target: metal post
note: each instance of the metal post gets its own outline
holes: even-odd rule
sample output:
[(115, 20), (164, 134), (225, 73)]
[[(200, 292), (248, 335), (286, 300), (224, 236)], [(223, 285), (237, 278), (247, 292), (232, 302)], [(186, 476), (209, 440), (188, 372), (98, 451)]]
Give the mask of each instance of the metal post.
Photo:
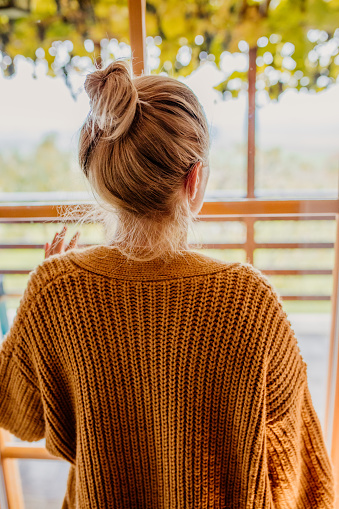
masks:
[(254, 248), (255, 250), (254, 232), (255, 218), (250, 217), (246, 219), (246, 262), (249, 263), (253, 265), (254, 261)]

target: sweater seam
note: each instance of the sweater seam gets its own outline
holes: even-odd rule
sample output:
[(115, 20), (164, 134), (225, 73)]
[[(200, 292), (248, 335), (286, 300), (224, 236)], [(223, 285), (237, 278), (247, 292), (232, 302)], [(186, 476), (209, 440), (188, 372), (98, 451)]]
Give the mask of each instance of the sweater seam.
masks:
[[(194, 274), (187, 274), (173, 275), (166, 277), (149, 277), (145, 278), (141, 276), (142, 277), (120, 277), (116, 274), (104, 274), (104, 273), (91, 268), (85, 264), (73, 259), (68, 260), (81, 272), (91, 273), (101, 277), (103, 277), (114, 280), (125, 281), (137, 281), (141, 283), (146, 282), (158, 282), (173, 281), (177, 280), (190, 278), (205, 277), (211, 275), (229, 271), (235, 265), (247, 271), (247, 268), (245, 264), (241, 264), (240, 262), (230, 263), (225, 262), (225, 264), (219, 267), (215, 267), (200, 273)], [(212, 263), (216, 260), (211, 259)], [(259, 283), (261, 278), (258, 278)], [(250, 274), (251, 272), (249, 269), (248, 271)], [(224, 262), (220, 262), (221, 264)]]
[[(58, 273), (53, 276), (53, 277), (48, 279), (44, 285), (33, 294), (35, 295), (30, 295), (29, 298), (30, 303), (27, 306), (26, 312), (25, 315), (31, 311), (34, 306), (37, 302), (38, 297), (43, 294), (44, 291), (50, 287), (50, 286), (61, 278), (65, 276), (67, 276), (74, 273), (75, 272), (69, 271), (63, 271), (62, 273)], [(22, 325), (24, 323), (24, 319), (25, 318), (17, 316), (18, 324), (18, 325)], [(37, 272), (35, 272), (35, 277), (43, 279), (43, 277)], [(23, 299), (22, 304), (24, 301)]]
[(304, 368), (301, 373), (302, 379), (302, 380), (299, 386), (299, 390), (300, 392), (296, 394), (294, 398), (291, 399), (289, 404), (283, 412), (279, 413), (273, 417), (273, 418), (266, 421), (266, 425), (268, 428), (273, 427), (278, 423), (281, 422), (288, 413), (290, 411), (290, 407), (301, 397), (305, 390), (307, 385), (307, 378), (306, 371)]
[[(207, 276), (222, 273), (226, 274), (230, 270), (236, 265), (239, 273), (242, 271), (253, 277), (259, 285), (262, 284), (269, 292), (272, 297), (275, 295), (270, 284), (260, 277), (255, 271), (254, 267), (243, 264), (231, 263), (227, 266), (217, 267), (210, 272), (194, 274), (175, 276), (159, 279), (155, 278), (150, 279), (136, 278), (119, 278), (119, 276), (100, 273), (91, 270), (79, 264), (73, 259), (69, 259), (69, 262), (75, 267), (78, 274), (83, 273), (87, 274), (89, 273), (96, 274), (97, 276), (119, 281), (137, 281), (141, 283), (145, 282), (157, 282), (174, 281), (182, 279), (206, 277)], [(46, 281), (46, 283), (32, 296), (30, 296), (30, 304), (27, 308), (27, 312), (31, 311), (33, 307), (36, 303), (39, 296), (53, 284), (62, 278), (75, 273), (68, 267), (68, 269), (56, 273)], [(34, 275), (39, 278), (43, 278), (37, 270)], [(23, 323), (23, 319), (19, 317), (19, 324)]]
[(25, 379), (25, 381), (30, 387), (35, 392), (40, 396), (41, 395), (39, 387), (34, 384), (27, 376), (22, 369), (15, 355), (12, 352), (9, 356), (6, 352), (2, 351), (1, 353), (5, 358), (6, 356), (8, 363), (13, 362), (14, 367), (19, 371), (21, 376)]

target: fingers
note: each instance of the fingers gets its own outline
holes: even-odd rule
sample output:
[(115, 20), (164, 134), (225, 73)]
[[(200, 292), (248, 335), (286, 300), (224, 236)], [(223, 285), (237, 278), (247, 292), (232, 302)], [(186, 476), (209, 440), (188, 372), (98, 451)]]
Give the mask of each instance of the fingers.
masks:
[(50, 247), (50, 256), (56, 254), (61, 254), (64, 250), (64, 239), (67, 229), (68, 228), (64, 227), (60, 233), (56, 233)]
[(77, 244), (79, 236), (79, 231), (74, 235), (71, 240), (67, 247), (65, 249), (65, 236), (67, 229), (65, 225), (60, 233), (56, 233), (51, 244), (47, 243), (45, 245), (45, 258), (57, 254), (61, 254), (64, 252), (77, 247)]
[(56, 247), (58, 243), (58, 233), (56, 233), (51, 244), (50, 243), (46, 243), (45, 246), (45, 259), (54, 254), (56, 254)]
[(50, 255), (50, 245), (51, 244), (47, 243), (45, 245), (45, 259), (49, 257)]
[(68, 251), (70, 249), (76, 248), (77, 246), (79, 235), (80, 235), (79, 232), (76, 232), (76, 233), (72, 238), (65, 250), (66, 251)]

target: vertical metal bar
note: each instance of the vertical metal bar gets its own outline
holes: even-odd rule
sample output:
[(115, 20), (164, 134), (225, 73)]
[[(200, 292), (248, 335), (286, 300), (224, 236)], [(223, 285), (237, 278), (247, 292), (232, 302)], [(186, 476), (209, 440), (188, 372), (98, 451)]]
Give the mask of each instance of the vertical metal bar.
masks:
[(130, 40), (132, 55), (132, 63), (134, 76), (140, 75), (146, 72), (146, 29), (145, 18), (146, 4), (145, 0), (128, 0), (129, 17)]
[(249, 50), (249, 59), (248, 82), (248, 149), (247, 172), (247, 198), (255, 198), (255, 96), (256, 74), (256, 62), (257, 48), (255, 47)]
[(253, 218), (246, 218), (246, 259), (247, 263), (249, 263), (253, 265), (254, 261), (254, 250), (255, 246), (254, 237), (254, 229), (255, 219)]

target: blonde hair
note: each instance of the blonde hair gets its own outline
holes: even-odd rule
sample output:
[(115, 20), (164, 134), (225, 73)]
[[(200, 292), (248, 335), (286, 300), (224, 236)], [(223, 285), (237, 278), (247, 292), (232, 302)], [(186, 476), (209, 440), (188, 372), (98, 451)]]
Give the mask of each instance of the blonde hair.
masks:
[[(192, 91), (180, 81), (165, 76), (148, 75), (132, 78), (129, 65), (124, 61), (115, 61), (105, 69), (97, 70), (86, 77), (85, 89), (90, 99), (91, 110), (81, 130), (79, 144), (79, 163), (102, 206), (101, 219), (105, 224), (110, 239), (126, 255), (135, 259), (150, 259), (179, 252), (183, 237), (192, 218), (189, 205), (182, 194), (184, 184), (189, 177), (190, 171), (199, 160), (204, 166), (208, 164), (209, 134), (206, 119), (200, 103)], [(117, 212), (118, 226), (113, 236), (111, 231), (112, 212)]]

